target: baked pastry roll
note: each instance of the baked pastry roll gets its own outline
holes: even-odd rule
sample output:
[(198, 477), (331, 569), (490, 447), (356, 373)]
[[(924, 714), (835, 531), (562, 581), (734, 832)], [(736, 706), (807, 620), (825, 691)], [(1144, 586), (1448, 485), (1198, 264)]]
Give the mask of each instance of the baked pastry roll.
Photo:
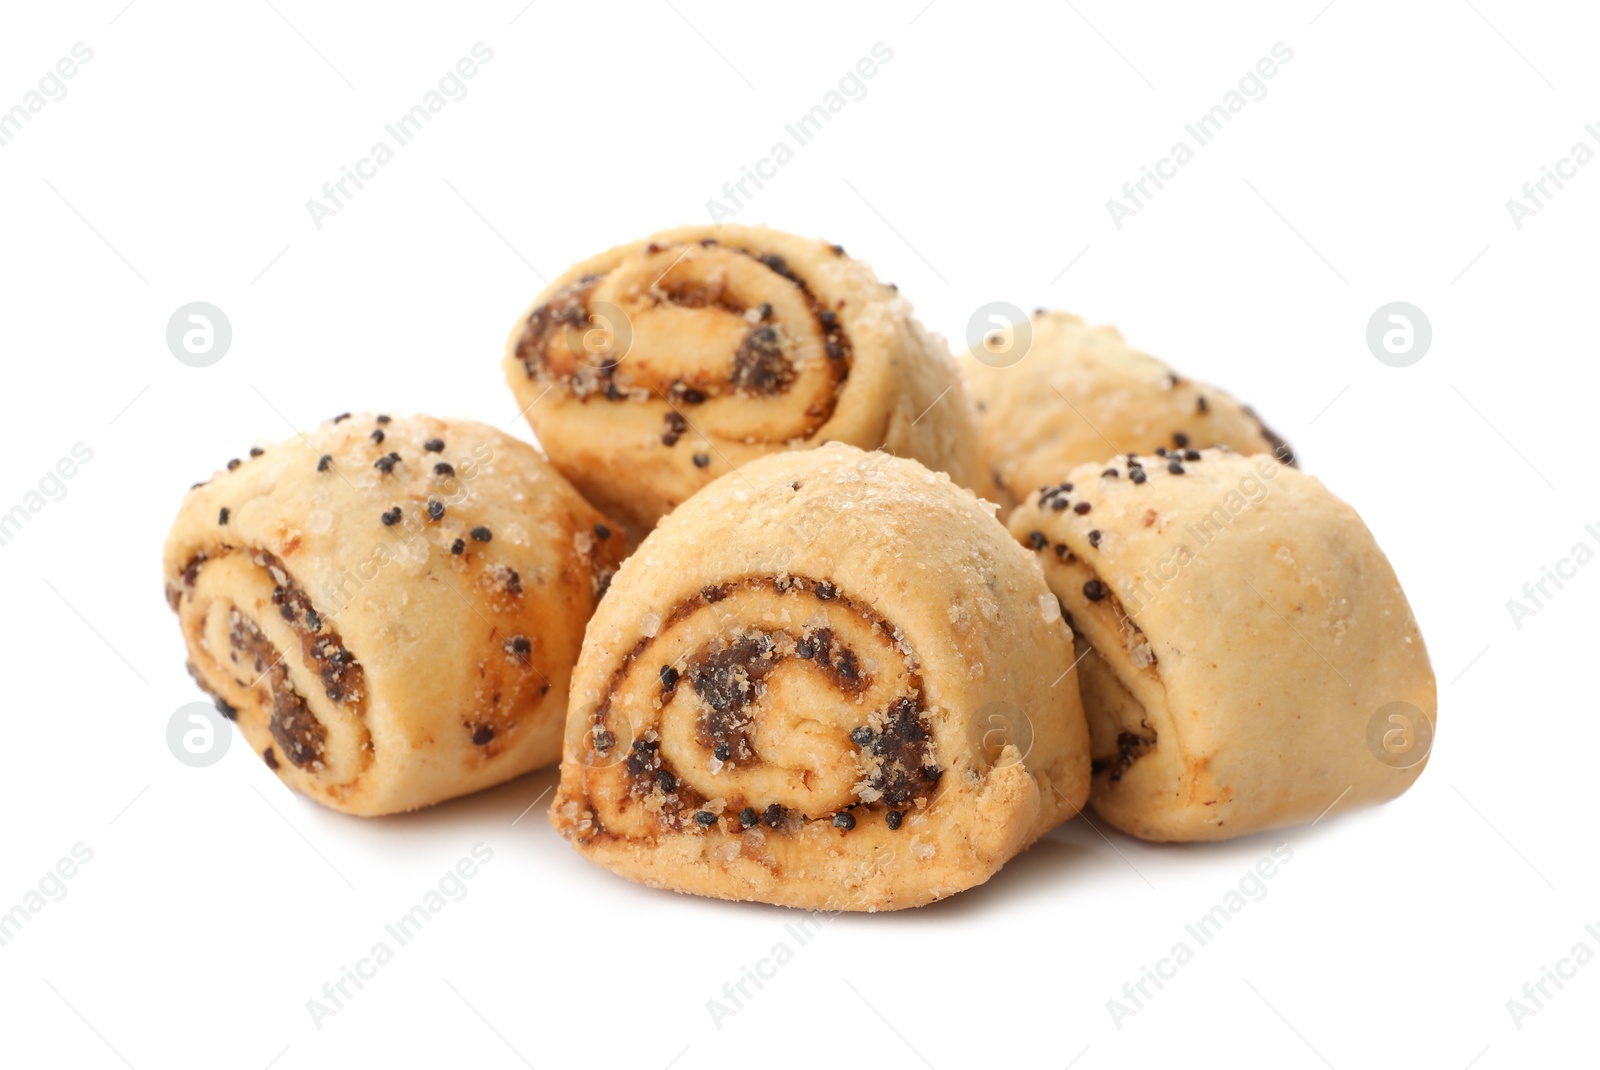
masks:
[(590, 626), (574, 679), (560, 785), (551, 821), (589, 859), (633, 881), (695, 894), (816, 909), (879, 910), (922, 905), (983, 882), (1032, 841), (1082, 808), (1088, 781), (1087, 735), (1071, 663), (1071, 636), (1037, 566), (972, 494), (914, 462), (833, 443), (817, 450), (769, 456), (720, 479), (669, 514), (625, 563)]
[(1421, 774), (1426, 752), (1396, 761), (1370, 741), (1375, 724), (1386, 732), (1396, 711), (1419, 737), (1431, 740), (1436, 708), (1435, 680), (1418, 626), (1392, 569), (1358, 514), (1315, 479), (1266, 455), (1248, 457), (1221, 448), (1174, 451), (1076, 467), (1062, 482), (1033, 493), (1009, 518), (1011, 534), (1034, 550), (1077, 635), (1082, 696), (1091, 731), (1095, 773), (1090, 803), (1107, 822), (1150, 841), (1218, 840), (1316, 818), (1338, 801), (1341, 810), (1398, 796)]
[(839, 247), (761, 227), (687, 226), (613, 249), (571, 268), (542, 293), (511, 334), (504, 366), (510, 384), (550, 459), (590, 500), (640, 536), (691, 494), (727, 471), (768, 453), (840, 441), (914, 458), (983, 494), (992, 489), (981, 457), (976, 421), (945, 344), (914, 320), (909, 302)]
[(375, 815), (409, 810), (490, 786), (557, 760), (570, 676), (586, 623), (621, 555), (622, 536), (528, 445), (474, 422), (359, 415), (339, 418), (305, 434), (235, 461), (186, 496), (163, 552), (167, 598), (179, 617), (194, 677), (283, 781), (329, 807), (352, 814)]
[[(1202, 448), (1224, 444), (1243, 454), (1266, 453), (1293, 465), (1293, 450), (1249, 409), (1221, 390), (1183, 378), (1162, 361), (1129, 347), (1115, 326), (1090, 327), (1074, 314), (1039, 310), (1026, 325), (997, 332), (958, 359), (978, 411), (984, 446), (996, 479), (1015, 503), (1042, 484), (1058, 481), (1071, 467), (1128, 452), (1149, 453), (1158, 448)], [(1032, 336), (1016, 358), (1023, 330)]]

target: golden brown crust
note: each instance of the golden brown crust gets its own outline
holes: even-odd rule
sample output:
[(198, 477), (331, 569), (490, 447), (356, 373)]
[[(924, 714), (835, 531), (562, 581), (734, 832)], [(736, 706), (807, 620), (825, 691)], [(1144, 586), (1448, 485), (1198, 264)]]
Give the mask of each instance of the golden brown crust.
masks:
[(1032, 338), (1020, 359), (1013, 362), (1017, 338), (1000, 337), (962, 355), (958, 362), (978, 410), (985, 449), (998, 481), (1015, 502), (1079, 465), (1131, 452), (1148, 453), (1158, 448), (1203, 448), (1224, 444), (1243, 454), (1267, 453), (1293, 464), (1293, 451), (1251, 411), (1222, 390), (1186, 379), (1160, 360), (1130, 348), (1114, 326), (1090, 327), (1075, 315), (1040, 311), (1024, 327)]
[(504, 366), (508, 381), (552, 462), (589, 498), (640, 537), (671, 509), (717, 477), (762, 455), (839, 441), (917, 459), (981, 493), (992, 493), (974, 415), (944, 343), (913, 319), (909, 303), (836, 246), (761, 227), (682, 227), (610, 250), (572, 268), (546, 288), (510, 334)]
[(1433, 725), (1436, 709), (1435, 681), (1419, 629), (1391, 567), (1358, 515), (1314, 478), (1265, 456), (1245, 457), (1220, 448), (1083, 465), (1018, 506), (1008, 521), (1013, 536), (1036, 552), (1079, 637), (1081, 681), (1096, 765), (1091, 801), (1097, 812), (1123, 831), (1152, 840), (1214, 840), (1314, 819), (1337, 800), (1341, 809), (1389, 799), (1406, 790), (1423, 769), (1425, 754), (1405, 763), (1386, 762), (1369, 744), (1369, 729), (1380, 712), (1397, 703)]
[(880, 910), (920, 905), (982, 882), (1042, 833), (1078, 811), (1088, 787), (1087, 735), (1070, 666), (1070, 637), (1038, 570), (972, 494), (913, 462), (833, 444), (819, 449), (767, 457), (719, 480), (673, 512), (624, 564), (590, 627), (575, 675), (559, 791), (550, 818), (585, 856), (634, 881), (698, 894), (821, 909)]
[(480, 423), (358, 415), (338, 420), (236, 462), (188, 493), (163, 554), (169, 602), (179, 615), (196, 681), (235, 713), (243, 736), (285, 782), (336, 810), (367, 815), (405, 811), (489, 786), (556, 760), (570, 674), (588, 617), (622, 553), (622, 537), (528, 446)]

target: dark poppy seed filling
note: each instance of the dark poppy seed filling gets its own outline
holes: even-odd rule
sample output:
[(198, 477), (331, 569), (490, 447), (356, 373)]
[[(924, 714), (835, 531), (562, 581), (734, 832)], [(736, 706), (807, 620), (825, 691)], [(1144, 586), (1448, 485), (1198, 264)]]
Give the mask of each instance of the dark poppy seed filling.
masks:
[(768, 633), (753, 633), (740, 636), (731, 646), (712, 654), (689, 668), (690, 684), (714, 713), (740, 712), (753, 696), (755, 688), (776, 663), (774, 642)]
[[(288, 658), (263, 631), (258, 621), (230, 602), (225, 621), (234, 684), (254, 697), (260, 685), (266, 685), (267, 695), (250, 705), (261, 708), (278, 751), (298, 768), (319, 772), (324, 768), (327, 731), (305, 697), (290, 679)], [(269, 602), (300, 641), (301, 664), (316, 676), (327, 699), (351, 710), (359, 718), (364, 710), (366, 686), (363, 668), (342, 641), (341, 636), (274, 554), (263, 550), (235, 551), (225, 548), (220, 556), (241, 551), (273, 581)], [(200, 553), (182, 571), (178, 585), (167, 593), (177, 610), (185, 597), (194, 597), (208, 558)], [(216, 695), (217, 708), (231, 720), (239, 719), (241, 708)], [(203, 688), (214, 694), (212, 687), (198, 672), (195, 676)]]
[(229, 614), (229, 640), (234, 649), (248, 659), (256, 674), (267, 678), (272, 698), (269, 726), (272, 737), (292, 764), (299, 768), (320, 769), (323, 765), (326, 730), (310, 709), (304, 698), (291, 684), (281, 655), (256, 624), (235, 608)]
[(680, 379), (673, 382), (669, 391), (673, 399), (689, 405), (702, 405), (707, 399), (707, 395), (702, 391), (689, 385)]
[(1297, 457), (1290, 444), (1268, 426), (1250, 406), (1243, 406), (1243, 412), (1257, 423), (1260, 432), (1271, 448), (1273, 454), (1282, 464), (1297, 468)]
[(756, 753), (745, 730), (751, 725), (744, 715), (746, 706), (757, 694), (763, 680), (779, 662), (773, 636), (759, 632), (742, 635), (731, 645), (690, 666), (687, 678), (706, 706), (695, 727), (697, 741), (720, 760), (748, 760)]
[[(617, 329), (608, 316), (592, 312), (596, 290), (607, 280), (603, 274), (584, 275), (559, 290), (529, 314), (514, 349), (529, 378), (557, 384), (573, 397), (642, 402), (701, 404), (724, 393), (766, 398), (790, 393), (801, 373), (795, 344), (813, 330), (828, 360), (834, 393), (849, 375), (854, 350), (836, 309), (826, 307), (781, 256), (701, 241), (714, 257), (749, 257), (798, 290), (813, 319), (807, 330), (786, 329), (770, 301), (748, 302), (714, 271), (696, 271), (697, 260), (676, 271), (686, 249), (653, 243), (619, 264), (617, 270), (632, 270), (635, 256), (664, 258), (646, 292), (637, 299), (644, 308), (667, 306), (688, 309), (712, 309), (742, 317), (749, 324), (731, 355), (728, 373), (706, 372), (654, 383), (650, 378), (650, 362), (613, 356), (610, 349), (595, 350), (595, 340)], [(807, 438), (832, 415), (833, 399), (807, 407)], [(661, 439), (666, 446), (675, 445), (684, 429), (669, 427)]]
[(252, 558), (256, 565), (267, 570), (278, 584), (273, 593), (273, 603), (279, 606), (280, 616), (294, 627), (301, 639), (303, 663), (318, 675), (327, 699), (342, 704), (362, 702), (365, 694), (364, 669), (344, 644), (340, 635), (314, 607), (308, 594), (295, 583), (275, 556), (264, 551), (256, 551)]
[(735, 353), (731, 381), (735, 389), (748, 394), (767, 395), (785, 392), (796, 376), (797, 371), (787, 355), (777, 331), (770, 326), (763, 325), (754, 328), (745, 338)]
[(192, 592), (196, 583), (201, 569), (209, 557), (202, 551), (196, 554), (185, 566), (181, 572), (177, 583), (168, 582), (165, 592), (169, 608), (175, 612), (179, 611), (185, 592)]
[(674, 446), (688, 428), (687, 420), (679, 413), (675, 411), (670, 411), (665, 414), (664, 421), (667, 429), (661, 436), (662, 443), (667, 446)]
[(1111, 759), (1095, 758), (1091, 764), (1091, 774), (1097, 776), (1103, 772), (1109, 772), (1110, 782), (1119, 782), (1128, 769), (1142, 756), (1154, 747), (1156, 741), (1128, 731), (1120, 731), (1117, 738), (1117, 754)]
[(935, 764), (928, 725), (917, 703), (909, 699), (901, 699), (887, 714), (883, 730), (864, 751), (875, 760), (870, 783), (884, 801), (893, 804), (903, 804), (930, 793), (942, 773)]
[(656, 757), (657, 743), (652, 739), (642, 739), (634, 741), (631, 747), (631, 752), (623, 764), (630, 775), (637, 777), (652, 767), (653, 763), (659, 761)]
[[(677, 606), (651, 635), (640, 640), (614, 673), (610, 691), (595, 713), (590, 738), (613, 737), (612, 703), (625, 693), (630, 706), (662, 711), (659, 726), (672, 725), (670, 743), (652, 726), (638, 735), (621, 766), (628, 795), (666, 829), (733, 828), (714, 815), (738, 815), (738, 827), (793, 831), (812, 821), (850, 832), (864, 819), (895, 809), (898, 823), (909, 805), (926, 806), (942, 775), (914, 656), (898, 629), (840, 591), (834, 583), (799, 577), (759, 577), (709, 587)], [(816, 712), (814, 730), (838, 741), (825, 743), (826, 765), (810, 770), (805, 762), (762, 753), (763, 718), (791, 716), (782, 696), (768, 695), (779, 671), (820, 674), (840, 697), (838, 708)], [(742, 613), (709, 607), (748, 598), (800, 599), (785, 609), (781, 626), (763, 612), (757, 623), (719, 625), (723, 633), (678, 656), (678, 665), (651, 663), (650, 645), (700, 611)], [(774, 768), (804, 785), (799, 795), (759, 798)], [(651, 671), (647, 699), (629, 679), (639, 670)], [(870, 642), (870, 658), (855, 649), (859, 642)], [(906, 660), (899, 666), (884, 663), (884, 658)], [(713, 814), (711, 825), (696, 814)]]

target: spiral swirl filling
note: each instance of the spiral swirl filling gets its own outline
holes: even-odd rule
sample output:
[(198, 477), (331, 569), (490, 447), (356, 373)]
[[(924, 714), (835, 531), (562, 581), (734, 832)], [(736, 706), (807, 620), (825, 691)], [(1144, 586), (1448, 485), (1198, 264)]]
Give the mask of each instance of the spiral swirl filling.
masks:
[[(361, 755), (358, 766), (370, 758), (371, 744), (361, 720), (365, 714), (366, 683), (364, 670), (329, 619), (315, 609), (310, 596), (299, 586), (274, 554), (260, 549), (237, 553), (225, 546), (219, 555), (196, 554), (168, 591), (169, 602), (180, 612), (186, 595), (197, 608), (185, 621), (198, 638), (197, 648), (212, 655), (212, 675), (191, 664), (191, 671), (202, 688), (233, 710), (249, 696), (256, 696), (268, 717), (268, 727), (276, 746), (262, 755), (269, 765), (277, 766), (278, 753), (297, 768), (317, 775), (350, 762), (333, 758), (333, 752)], [(239, 604), (258, 591), (262, 601), (276, 607), (279, 621), (259, 620)], [(299, 647), (298, 666), (283, 651), (294, 641)], [(313, 687), (331, 704), (319, 716), (319, 701)]]
[[(1117, 783), (1137, 761), (1156, 747), (1157, 733), (1149, 724), (1145, 707), (1136, 692), (1136, 676), (1143, 673), (1155, 687), (1161, 687), (1157, 673), (1158, 656), (1148, 638), (1108, 582), (1064, 543), (1053, 543), (1054, 567), (1065, 570), (1099, 618), (1078, 621), (1062, 602), (1062, 614), (1073, 634), (1081, 695), (1091, 732), (1092, 746), (1091, 775), (1107, 775), (1110, 783)], [(1071, 482), (1040, 488), (1037, 507), (1063, 513), (1070, 504)], [(1042, 530), (1031, 531), (1027, 542), (1038, 555), (1052, 549), (1052, 543)], [(1099, 548), (1100, 532), (1090, 532), (1090, 547)], [(1100, 640), (1098, 644), (1085, 632), (1091, 629)], [(1130, 458), (1131, 470), (1139, 470), (1138, 464)], [(1115, 645), (1105, 641), (1115, 636)]]
[[(680, 410), (694, 408), (696, 428), (708, 436), (733, 441), (791, 441), (807, 439), (830, 418), (853, 361), (852, 345), (835, 308), (826, 307), (781, 256), (728, 246), (709, 238), (696, 244), (652, 244), (630, 255), (608, 273), (581, 276), (530, 313), (514, 350), (530, 378), (554, 384), (571, 398), (654, 405), (663, 410), (662, 443), (673, 446), (688, 427)], [(725, 360), (707, 360), (710, 354), (726, 354)]]
[(830, 582), (791, 577), (755, 577), (706, 588), (674, 609), (624, 660), (594, 715), (589, 741), (596, 763), (609, 762), (627, 796), (610, 814), (603, 805), (595, 817), (643, 831), (653, 824), (672, 830), (798, 829), (805, 821), (826, 820), (847, 832), (866, 812), (882, 812), (890, 828), (898, 828), (905, 809), (926, 807), (942, 774), (925, 704), (918, 657), (902, 633), (868, 607), (844, 595)]

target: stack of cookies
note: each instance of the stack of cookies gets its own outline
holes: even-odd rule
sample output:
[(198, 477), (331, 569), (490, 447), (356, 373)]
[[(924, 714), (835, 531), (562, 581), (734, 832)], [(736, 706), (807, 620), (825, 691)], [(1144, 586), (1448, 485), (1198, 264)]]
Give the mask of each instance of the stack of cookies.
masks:
[(1086, 804), (1124, 833), (1160, 841), (1216, 840), (1314, 819), (1331, 807), (1392, 799), (1420, 774), (1435, 715), (1435, 683), (1420, 632), (1391, 567), (1356, 512), (1295, 466), (1293, 451), (1251, 409), (1068, 314), (1041, 312), (953, 358), (898, 293), (840, 247), (760, 228), (728, 226), (670, 230), (578, 264), (542, 293), (512, 331), (503, 368), (542, 449), (473, 421), (351, 413), (229, 465), (188, 493), (165, 549), (166, 594), (182, 625), (192, 674), (280, 779), (334, 809), (365, 816), (413, 810), (561, 761), (550, 821), (587, 859), (650, 887), (816, 909), (877, 910), (923, 905), (976, 885)]

